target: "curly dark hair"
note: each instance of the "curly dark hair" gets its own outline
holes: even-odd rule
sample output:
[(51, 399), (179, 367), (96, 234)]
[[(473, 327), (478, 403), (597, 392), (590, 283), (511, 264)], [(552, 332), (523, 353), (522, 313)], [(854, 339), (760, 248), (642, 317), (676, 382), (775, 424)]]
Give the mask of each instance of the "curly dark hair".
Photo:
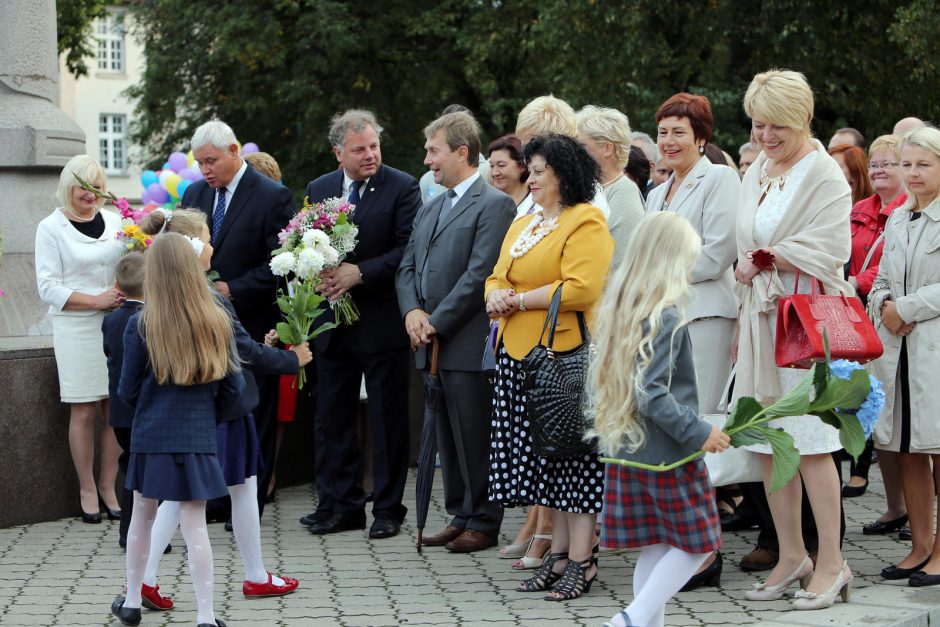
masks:
[(548, 134), (535, 137), (524, 147), (523, 155), (528, 167), (535, 155), (541, 156), (553, 170), (558, 182), (562, 205), (567, 206), (590, 202), (595, 196), (600, 177), (600, 170), (598, 165), (588, 153), (582, 144), (568, 136), (557, 134)]

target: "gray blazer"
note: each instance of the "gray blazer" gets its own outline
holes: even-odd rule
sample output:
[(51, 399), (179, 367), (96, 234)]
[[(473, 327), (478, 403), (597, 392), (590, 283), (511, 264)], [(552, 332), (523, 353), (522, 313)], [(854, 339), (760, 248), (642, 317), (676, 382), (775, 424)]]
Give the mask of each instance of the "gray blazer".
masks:
[[(738, 174), (728, 166), (712, 164), (703, 156), (688, 174), (667, 208), (681, 215), (690, 222), (702, 239), (702, 251), (692, 273), (692, 298), (687, 311), (689, 320), (715, 316), (736, 319), (738, 306), (734, 293), (734, 281), (732, 265), (737, 256), (735, 231), (738, 202), (741, 184)], [(651, 191), (647, 199), (647, 213), (663, 211), (665, 196), (676, 178), (673, 174), (668, 180)]]
[[(686, 327), (681, 327), (673, 334), (679, 320), (678, 310), (673, 306), (664, 310), (662, 316), (662, 325), (653, 342), (654, 357), (644, 375), (645, 392), (637, 396), (638, 412), (642, 418), (647, 437), (644, 446), (632, 453), (622, 450), (616, 455), (620, 458), (655, 465), (662, 463), (669, 464), (700, 450), (711, 431), (711, 424), (701, 419), (698, 414), (698, 399), (691, 343)], [(648, 322), (644, 322), (644, 331), (649, 330)]]
[[(505, 235), (516, 214), (515, 204), (509, 196), (490, 186), (480, 176), (460, 198), (435, 233), (435, 228), (445, 196), (441, 194), (424, 205), (417, 213), (412, 232), (396, 276), (396, 290), (402, 316), (415, 309), (421, 309), (431, 314), (430, 323), (437, 330), (440, 342), (439, 365), (441, 369), (464, 371), (480, 371), (489, 321), (485, 312), (484, 283), (493, 270)], [(416, 365), (420, 370), (429, 365), (425, 348), (419, 348), (416, 354)], [(423, 276), (426, 272), (427, 294), (422, 293)]]

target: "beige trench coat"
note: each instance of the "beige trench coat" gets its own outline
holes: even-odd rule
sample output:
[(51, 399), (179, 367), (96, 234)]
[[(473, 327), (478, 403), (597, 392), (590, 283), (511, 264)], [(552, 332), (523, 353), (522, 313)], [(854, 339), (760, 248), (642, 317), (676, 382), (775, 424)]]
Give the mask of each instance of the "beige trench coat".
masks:
[(919, 219), (911, 221), (911, 208), (916, 201), (912, 198), (891, 214), (886, 224), (884, 252), (869, 299), (874, 321), (884, 346), (884, 355), (871, 364), (871, 373), (883, 383), (886, 396), (885, 406), (874, 432), (874, 441), (881, 447), (897, 450), (895, 446), (888, 447), (896, 429), (900, 430), (900, 399), (895, 390), (901, 343), (901, 338), (890, 333), (880, 321), (880, 306), (886, 298), (894, 299), (899, 314), (904, 321), (916, 323), (907, 340), (911, 419), (911, 449), (940, 450), (940, 387), (937, 383), (937, 374), (940, 369), (940, 197), (927, 206)]

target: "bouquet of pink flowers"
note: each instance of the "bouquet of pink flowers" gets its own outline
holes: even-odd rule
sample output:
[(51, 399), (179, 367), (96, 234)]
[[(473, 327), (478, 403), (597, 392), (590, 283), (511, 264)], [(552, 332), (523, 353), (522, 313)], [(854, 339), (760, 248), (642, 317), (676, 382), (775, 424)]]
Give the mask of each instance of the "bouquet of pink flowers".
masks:
[(73, 174), (83, 189), (93, 193), (100, 198), (109, 199), (118, 210), (121, 216), (122, 230), (115, 235), (120, 240), (125, 240), (124, 253), (135, 251), (145, 251), (152, 242), (152, 238), (141, 231), (139, 225), (143, 218), (151, 212), (153, 208), (133, 209), (125, 198), (118, 198), (111, 192), (104, 193), (89, 184), (76, 174)]
[[(323, 269), (337, 268), (354, 249), (357, 243), (358, 227), (350, 220), (350, 215), (355, 206), (344, 199), (333, 197), (315, 204), (310, 203), (309, 198), (305, 198), (302, 208), (279, 235), (280, 248), (273, 252), (277, 255), (293, 250), (307, 238), (328, 244), (331, 252), (324, 260)], [(330, 308), (336, 312), (337, 322), (349, 325), (358, 319), (359, 313), (349, 293), (344, 293), (341, 297), (329, 301)], [(271, 262), (273, 270), (276, 259)], [(283, 263), (288, 263), (286, 256)]]

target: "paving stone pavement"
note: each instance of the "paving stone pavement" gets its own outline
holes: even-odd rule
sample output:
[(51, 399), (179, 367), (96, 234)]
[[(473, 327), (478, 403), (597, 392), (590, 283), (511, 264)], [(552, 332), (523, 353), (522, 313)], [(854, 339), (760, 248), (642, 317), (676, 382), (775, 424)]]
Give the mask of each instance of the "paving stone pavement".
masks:
[[(241, 595), (242, 567), (232, 536), (219, 523), (209, 526), (215, 561), (215, 604), (217, 615), (231, 626), (312, 625), (340, 626), (405, 625), (502, 626), (544, 624), (598, 626), (631, 600), (630, 584), (636, 552), (601, 556), (599, 579), (588, 595), (568, 603), (552, 603), (512, 590), (521, 577), (509, 567), (511, 561), (498, 559), (496, 549), (460, 556), (438, 548), (414, 551), (413, 474), (405, 492), (410, 515), (399, 537), (372, 541), (359, 531), (313, 537), (297, 521), (313, 509), (314, 495), (310, 485), (281, 490), (263, 520), (263, 548), (268, 569), (300, 578), (301, 588), (287, 597), (247, 600)], [(852, 603), (816, 612), (792, 612), (786, 600), (747, 606), (742, 592), (760, 578), (735, 567), (740, 557), (751, 550), (757, 531), (724, 534), (725, 567), (721, 587), (679, 594), (667, 607), (667, 625), (924, 625), (940, 625), (940, 588), (911, 589), (903, 583), (881, 583), (879, 569), (905, 555), (908, 547), (893, 536), (862, 536), (861, 526), (880, 515), (884, 500), (878, 470), (873, 468), (871, 488), (864, 497), (845, 500), (847, 531), (844, 550), (855, 577)], [(124, 588), (124, 556), (117, 544), (117, 522), (88, 525), (76, 518), (0, 530), (0, 625), (118, 625), (109, 615), (110, 602)], [(181, 538), (177, 533), (173, 552), (163, 558), (159, 580), (161, 591), (173, 597), (178, 608), (163, 613), (144, 610), (143, 626), (195, 625), (195, 605)], [(436, 479), (427, 531), (433, 534), (446, 524), (440, 476)], [(509, 542), (525, 516), (521, 509), (507, 510), (501, 541)]]

